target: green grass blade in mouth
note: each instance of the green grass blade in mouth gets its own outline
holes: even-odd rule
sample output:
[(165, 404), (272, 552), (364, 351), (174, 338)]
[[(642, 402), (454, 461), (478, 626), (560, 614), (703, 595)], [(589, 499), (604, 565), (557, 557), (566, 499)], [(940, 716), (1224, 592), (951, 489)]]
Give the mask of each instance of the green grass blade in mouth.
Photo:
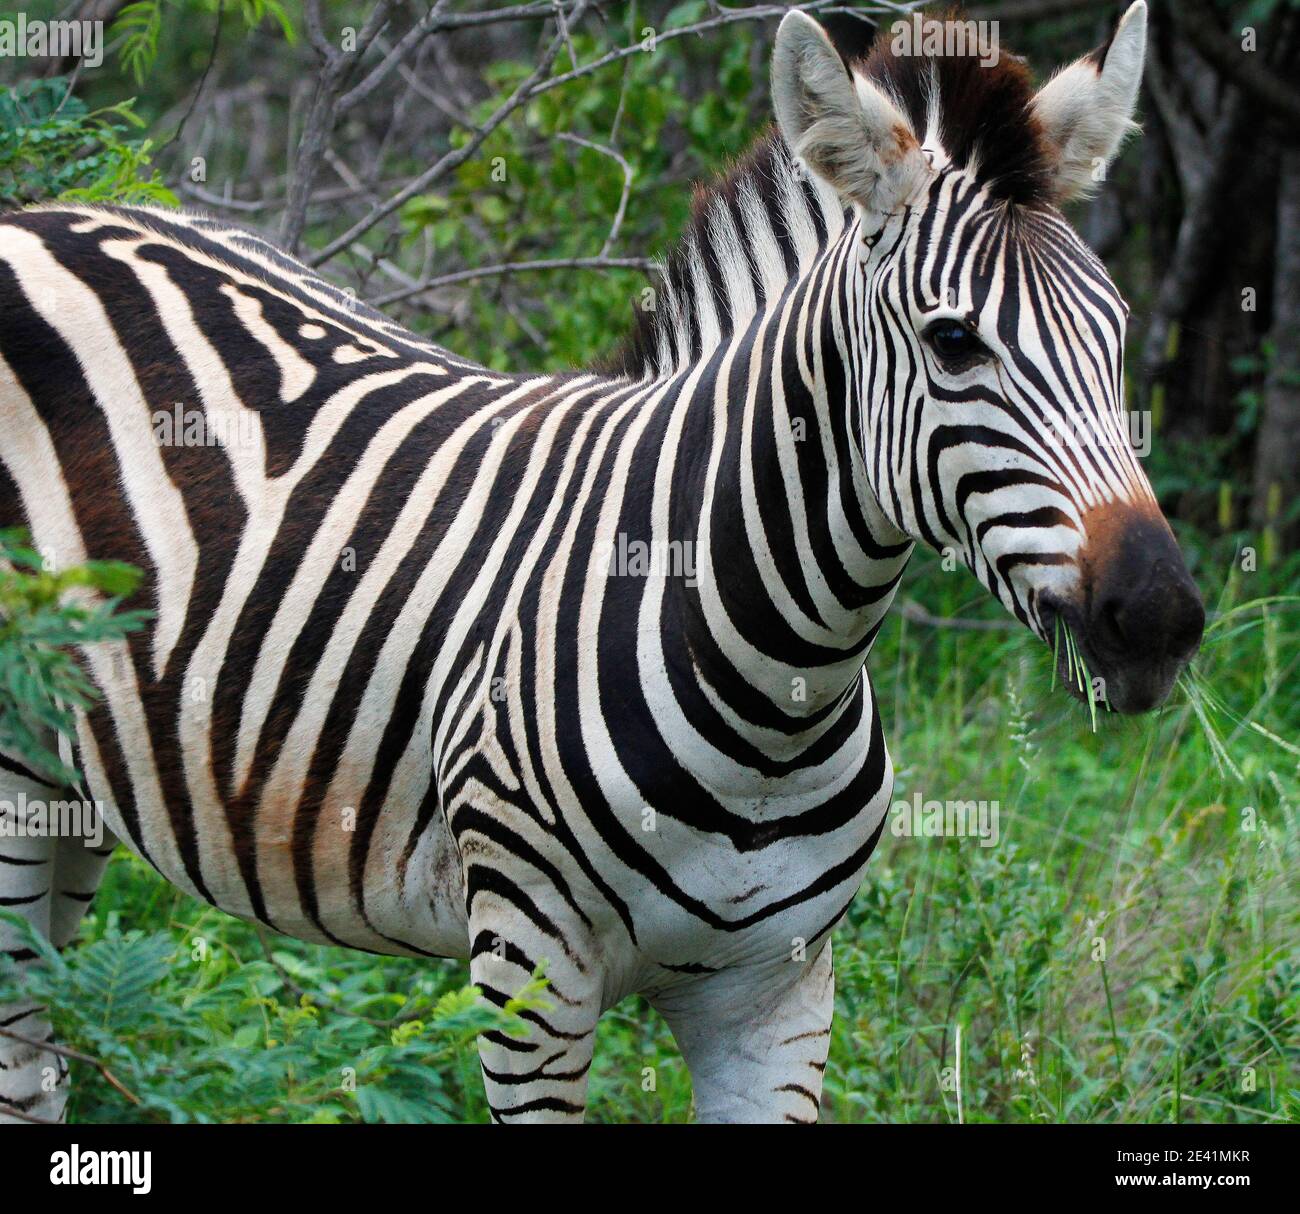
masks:
[(1088, 666), (1068, 624), (1061, 621), (1058, 616), (1056, 623), (1052, 684), (1054, 691), (1060, 648), (1060, 642), (1063, 630), (1065, 643), (1067, 676), (1068, 682), (1072, 688), (1076, 686), (1081, 695), (1086, 692), (1092, 732), (1097, 732), (1097, 705), (1099, 700), (1105, 704), (1105, 697), (1098, 697)]
[(1080, 691), (1087, 691), (1091, 728), (1092, 732), (1096, 733), (1097, 727), (1096, 698), (1092, 678), (1081, 651), (1076, 642), (1075, 647), (1075, 653), (1080, 682)]

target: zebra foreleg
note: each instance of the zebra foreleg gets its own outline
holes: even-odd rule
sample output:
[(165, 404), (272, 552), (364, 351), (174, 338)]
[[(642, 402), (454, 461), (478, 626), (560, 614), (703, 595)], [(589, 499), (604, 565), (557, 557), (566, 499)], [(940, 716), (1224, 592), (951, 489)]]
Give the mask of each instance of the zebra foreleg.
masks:
[(577, 951), (578, 939), (550, 916), (533, 916), (520, 910), (533, 904), (524, 892), (506, 882), (497, 889), (480, 888), (470, 904), (471, 978), (487, 1000), (501, 1007), (526, 988), (539, 962), (544, 960), (548, 985), (541, 997), (541, 1005), (520, 1012), (529, 1032), (520, 1038), (502, 1031), (489, 1031), (479, 1037), (479, 1052), (488, 1103), (494, 1122), (578, 1122), (583, 1119), (596, 1022), (601, 1010), (602, 985), (593, 965)]
[[(58, 949), (70, 943), (98, 885), (117, 840), (85, 802), (69, 799), (71, 791), (46, 784), (12, 757), (0, 756), (0, 906), (17, 914)], [(0, 1007), (0, 1123), (62, 1120), (67, 1096), (68, 1067), (64, 1058), (43, 1047), (54, 1039), (44, 1008), (31, 999)], [(0, 951), (18, 965), (20, 975), (38, 956), (21, 929), (0, 923)]]
[[(0, 756), (0, 827), (0, 907), (17, 915), (40, 936), (49, 938), (57, 840), (37, 818), (48, 797), (56, 795), (52, 789), (18, 770), (18, 765)], [(66, 1060), (41, 1047), (52, 1039), (52, 1031), (43, 1007), (29, 998), (0, 1007), (0, 1124), (61, 1120), (66, 1099)], [(22, 974), (39, 958), (28, 935), (10, 922), (0, 922), (0, 954), (17, 964), (20, 992), (24, 989)]]
[(109, 859), (117, 845), (117, 836), (101, 823), (98, 834), (93, 838), (63, 837), (57, 840), (54, 874), (54, 890), (50, 912), (50, 939), (57, 949), (63, 949), (71, 942), (98, 888)]
[(666, 1018), (691, 1073), (698, 1122), (816, 1122), (818, 1115), (833, 1012), (833, 971), (829, 939), (811, 961), (784, 961), (751, 970), (736, 967), (702, 977), (653, 997), (653, 1006)]

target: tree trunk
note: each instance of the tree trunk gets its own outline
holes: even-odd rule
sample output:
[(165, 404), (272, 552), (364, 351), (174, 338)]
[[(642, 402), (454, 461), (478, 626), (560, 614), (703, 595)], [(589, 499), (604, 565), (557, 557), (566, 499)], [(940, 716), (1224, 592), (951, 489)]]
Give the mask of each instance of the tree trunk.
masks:
[(1280, 164), (1274, 280), (1273, 321), (1269, 339), (1271, 355), (1257, 440), (1252, 520), (1258, 528), (1272, 527), (1275, 541), (1288, 545), (1296, 539), (1295, 503), (1300, 484), (1300, 151), (1293, 147), (1283, 151)]

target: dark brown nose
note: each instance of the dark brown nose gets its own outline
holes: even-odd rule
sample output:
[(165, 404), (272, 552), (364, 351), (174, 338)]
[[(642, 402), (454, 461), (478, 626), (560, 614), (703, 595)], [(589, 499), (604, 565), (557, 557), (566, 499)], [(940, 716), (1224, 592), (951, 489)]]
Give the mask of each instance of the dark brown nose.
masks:
[(1138, 572), (1132, 581), (1124, 570), (1107, 573), (1095, 589), (1087, 625), (1094, 647), (1123, 661), (1134, 662), (1169, 659), (1184, 663), (1199, 647), (1206, 618), (1201, 598), (1180, 556), (1175, 551), (1174, 558), (1157, 557), (1144, 572)]
[(1084, 584), (1083, 624), (1089, 651), (1106, 674), (1112, 704), (1121, 711), (1141, 712), (1163, 701), (1179, 672), (1199, 647), (1206, 619), (1201, 597), (1163, 516), (1153, 509), (1149, 512), (1111, 507), (1103, 524), (1089, 534), (1083, 560)]

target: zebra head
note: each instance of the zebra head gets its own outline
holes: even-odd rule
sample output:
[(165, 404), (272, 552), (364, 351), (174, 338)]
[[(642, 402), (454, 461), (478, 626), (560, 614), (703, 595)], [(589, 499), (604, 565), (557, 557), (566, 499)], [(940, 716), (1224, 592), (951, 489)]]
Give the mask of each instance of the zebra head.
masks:
[(1134, 452), (1123, 402), (1123, 353), (1127, 308), (1105, 269), (1056, 208), (1094, 188), (1129, 132), (1144, 59), (1147, 8), (1140, 0), (1130, 7), (1107, 44), (1061, 71), (1036, 93), (1024, 64), (971, 35), (972, 22), (913, 19), (882, 34), (866, 58), (847, 66), (815, 20), (793, 11), (780, 26), (773, 58), (773, 97), (779, 128), (801, 167), (835, 191), (850, 213), (839, 317), (866, 477), (886, 518), (901, 532), (961, 559), (1005, 606), (1057, 651), (1067, 686), (1084, 695), (1070, 651), (1078, 652), (1111, 708), (1140, 712), (1161, 703), (1200, 641), (1205, 617), (1200, 597)]

